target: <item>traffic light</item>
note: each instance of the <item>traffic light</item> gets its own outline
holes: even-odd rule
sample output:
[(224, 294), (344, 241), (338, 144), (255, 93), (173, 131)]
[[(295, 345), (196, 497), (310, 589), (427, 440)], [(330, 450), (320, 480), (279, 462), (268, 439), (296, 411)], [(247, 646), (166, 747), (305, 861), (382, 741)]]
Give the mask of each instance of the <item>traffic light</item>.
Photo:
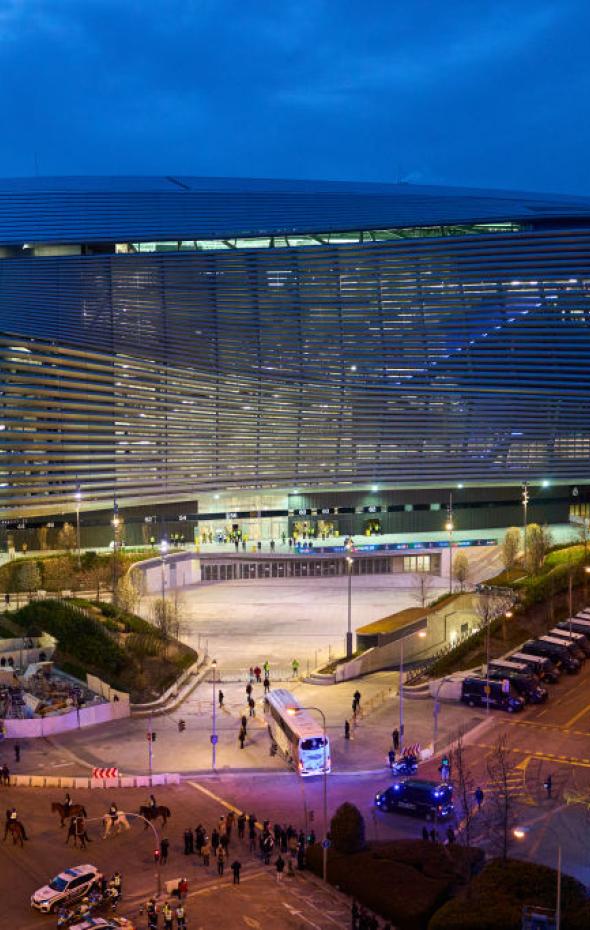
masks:
[(178, 722), (178, 728), (179, 732), (184, 732), (186, 728), (186, 724), (184, 720), (182, 719), (181, 718)]
[(156, 732), (152, 731), (148, 731), (146, 734), (147, 741), (152, 743), (156, 741)]
[(156, 864), (159, 863), (160, 859), (160, 851), (159, 849), (155, 849), (154, 852), (154, 861)]

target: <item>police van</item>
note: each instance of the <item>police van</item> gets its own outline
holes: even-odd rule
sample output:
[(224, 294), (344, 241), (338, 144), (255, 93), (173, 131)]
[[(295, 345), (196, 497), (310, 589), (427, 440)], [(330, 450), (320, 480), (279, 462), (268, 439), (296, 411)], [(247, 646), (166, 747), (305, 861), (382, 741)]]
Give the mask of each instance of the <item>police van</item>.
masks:
[(392, 785), (375, 795), (375, 804), (378, 809), (389, 812), (393, 812), (422, 817), (429, 820), (442, 820), (448, 818), (453, 813), (454, 807), (452, 800), (452, 785), (428, 780), (413, 778), (409, 778)]
[(517, 651), (511, 654), (510, 660), (520, 663), (526, 666), (543, 681), (554, 683), (560, 679), (561, 675), (560, 671), (554, 664), (548, 656), (538, 656)]
[(509, 679), (505, 678), (501, 681), (490, 679), (474, 677), (467, 677), (462, 683), (461, 701), (471, 707), (479, 706), (505, 710), (510, 713), (517, 712), (523, 709), (525, 702), (523, 698), (516, 694)]

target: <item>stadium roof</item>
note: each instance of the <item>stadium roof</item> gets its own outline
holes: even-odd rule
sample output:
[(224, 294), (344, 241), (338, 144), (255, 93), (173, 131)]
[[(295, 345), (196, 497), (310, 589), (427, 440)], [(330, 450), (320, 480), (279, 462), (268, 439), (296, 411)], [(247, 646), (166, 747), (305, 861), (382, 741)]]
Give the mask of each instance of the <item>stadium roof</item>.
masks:
[(458, 224), (505, 222), (558, 225), (590, 221), (590, 197), (477, 189), (398, 184), (222, 178), (176, 177), (69, 177), (0, 179), (0, 245), (22, 244), (26, 242), (47, 243), (119, 242), (271, 235)]

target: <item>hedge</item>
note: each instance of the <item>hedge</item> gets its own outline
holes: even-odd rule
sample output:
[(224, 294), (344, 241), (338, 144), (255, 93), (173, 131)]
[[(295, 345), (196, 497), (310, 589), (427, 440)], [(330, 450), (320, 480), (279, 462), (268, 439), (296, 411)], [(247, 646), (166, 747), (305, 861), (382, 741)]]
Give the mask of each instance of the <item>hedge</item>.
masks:
[[(428, 930), (521, 930), (523, 905), (535, 905), (546, 908), (554, 908), (556, 900), (556, 871), (545, 866), (518, 860), (504, 861), (497, 859), (487, 864), (480, 874), (471, 881), (467, 889), (457, 897), (443, 905), (434, 915), (428, 924)], [(562, 878), (562, 927), (572, 930), (581, 930), (590, 926), (590, 908), (583, 884), (565, 874)]]
[[(401, 930), (423, 930), (429, 918), (447, 899), (457, 883), (461, 883), (466, 875), (479, 866), (483, 859), (483, 851), (455, 845), (448, 847), (419, 840), (401, 840), (393, 842), (373, 844), (362, 852), (346, 855), (330, 849), (328, 859), (328, 880), (374, 912), (391, 921)], [(308, 848), (307, 866), (319, 876), (322, 871), (322, 847), (318, 844)]]
[(40, 628), (55, 637), (58, 641), (60, 651), (65, 653), (72, 660), (81, 662), (85, 666), (100, 667), (101, 671), (116, 675), (122, 671), (129, 660), (124, 651), (111, 637), (101, 623), (58, 601), (46, 600), (32, 603), (11, 614), (11, 620), (27, 632), (33, 627)]

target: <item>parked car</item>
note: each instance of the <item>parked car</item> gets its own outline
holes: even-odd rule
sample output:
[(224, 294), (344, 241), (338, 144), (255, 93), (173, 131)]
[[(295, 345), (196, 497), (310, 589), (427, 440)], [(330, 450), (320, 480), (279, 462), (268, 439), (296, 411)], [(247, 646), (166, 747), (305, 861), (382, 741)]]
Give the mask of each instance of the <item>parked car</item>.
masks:
[(503, 680), (507, 678), (516, 692), (528, 703), (538, 704), (546, 701), (548, 697), (548, 693), (547, 689), (541, 686), (536, 676), (504, 671), (491, 666), (490, 665), (489, 676), (495, 680)]
[[(461, 701), (471, 707), (480, 706), (505, 710), (510, 713), (521, 711), (524, 707), (525, 702), (523, 698), (517, 694), (508, 679), (498, 680), (475, 677), (469, 677), (463, 680)], [(503, 682), (508, 681), (507, 689)]]
[(401, 782), (397, 782), (375, 795), (375, 806), (383, 811), (400, 813), (423, 817), (430, 820), (441, 820), (449, 817), (453, 813), (454, 807), (452, 800), (452, 785), (428, 780), (409, 778)]
[(569, 674), (575, 674), (581, 668), (579, 660), (572, 656), (566, 644), (554, 638), (546, 637), (542, 637), (538, 639), (528, 641), (518, 650), (523, 653), (541, 656), (547, 656), (560, 668), (561, 668)]
[(565, 625), (559, 624), (548, 632), (551, 637), (562, 638), (568, 643), (571, 643), (575, 647), (574, 652), (583, 662), (590, 654), (590, 642), (586, 637), (586, 635), (573, 629), (570, 632), (569, 625)]
[(548, 656), (534, 655), (516, 651), (510, 657), (510, 659), (525, 665), (544, 682), (556, 683), (561, 677), (561, 672)]
[(46, 885), (37, 890), (31, 897), (31, 907), (45, 913), (51, 913), (58, 907), (67, 905), (88, 894), (93, 887), (97, 884), (101, 876), (99, 869), (93, 865), (87, 864), (67, 869), (56, 876)]

